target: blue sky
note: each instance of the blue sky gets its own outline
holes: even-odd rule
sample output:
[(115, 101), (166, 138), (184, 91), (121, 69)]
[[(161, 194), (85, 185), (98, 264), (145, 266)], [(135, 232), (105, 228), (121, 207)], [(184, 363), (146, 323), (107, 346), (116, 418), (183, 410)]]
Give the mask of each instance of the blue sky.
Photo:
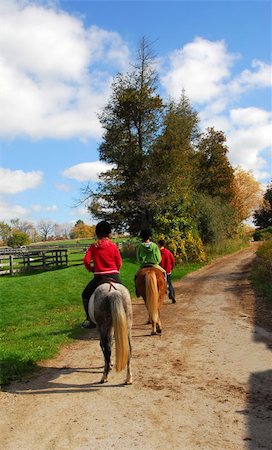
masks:
[(131, 1), (55, 1), (1, 0), (0, 14), (0, 220), (7, 222), (15, 217), (35, 223), (48, 219), (58, 224), (75, 223), (79, 218), (90, 224), (94, 222), (83, 206), (75, 208), (75, 201), (81, 197), (81, 189), (89, 182), (95, 186), (98, 174), (106, 167), (99, 160), (97, 151), (102, 133), (97, 115), (109, 97), (112, 77), (117, 73), (129, 70), (129, 62), (134, 60), (140, 39), (146, 35), (153, 44), (153, 50), (157, 57), (160, 80), (159, 91), (164, 98), (178, 98), (183, 88), (200, 117), (202, 129), (212, 126), (226, 133), (230, 160), (234, 167), (239, 165), (246, 170), (251, 170), (257, 180), (266, 185), (272, 179), (271, 155), (271, 1), (265, 1)]

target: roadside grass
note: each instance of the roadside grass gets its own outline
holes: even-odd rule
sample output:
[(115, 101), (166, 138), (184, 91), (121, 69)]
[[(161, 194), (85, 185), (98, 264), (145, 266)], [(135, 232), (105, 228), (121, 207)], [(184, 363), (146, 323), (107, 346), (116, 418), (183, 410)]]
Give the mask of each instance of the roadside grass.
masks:
[(208, 256), (208, 260), (209, 262), (213, 260), (214, 258), (222, 256), (233, 253), (249, 246), (249, 237), (247, 236), (240, 236), (242, 237), (238, 237), (231, 239), (224, 240), (217, 243), (205, 245), (205, 249)]
[[(69, 258), (69, 267), (60, 269), (30, 272), (25, 274), (17, 274), (13, 276), (0, 277), (0, 290), (1, 294), (0, 301), (0, 337), (1, 341), (0, 356), (1, 363), (0, 368), (0, 383), (4, 385), (15, 379), (20, 379), (38, 369), (37, 362), (54, 357), (62, 346), (69, 343), (83, 335), (85, 331), (80, 328), (80, 324), (84, 319), (85, 315), (82, 304), (81, 293), (90, 278), (82, 263), (83, 253), (76, 254), (70, 253)], [(133, 300), (134, 294), (134, 276), (138, 268), (134, 255), (133, 249), (127, 249), (123, 255), (123, 263), (121, 271), (121, 280), (129, 290)], [(172, 273), (172, 282), (177, 281), (187, 274), (202, 267), (206, 263), (184, 263), (175, 267)], [(231, 253), (230, 246), (225, 251), (221, 248), (218, 254)], [(234, 252), (239, 249), (237, 242), (235, 248)], [(217, 251), (213, 250), (213, 259)]]
[(256, 258), (253, 264), (251, 274), (251, 278), (253, 286), (258, 294), (261, 295), (272, 307), (272, 240), (264, 242), (259, 248), (256, 253)]

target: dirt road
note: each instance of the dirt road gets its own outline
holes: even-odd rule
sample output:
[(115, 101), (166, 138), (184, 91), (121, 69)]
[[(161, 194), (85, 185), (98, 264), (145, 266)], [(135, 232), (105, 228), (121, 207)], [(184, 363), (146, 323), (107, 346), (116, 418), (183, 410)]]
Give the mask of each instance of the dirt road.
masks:
[(249, 267), (254, 256), (251, 248), (223, 258), (176, 283), (177, 303), (173, 304), (166, 302), (162, 309), (163, 336), (150, 336), (150, 325), (144, 325), (147, 315), (144, 304), (138, 300), (134, 307), (133, 346), (133, 363), (134, 385), (122, 386), (126, 373), (117, 374), (113, 369), (110, 375), (108, 384), (99, 385), (102, 369), (102, 358), (95, 330), (83, 330), (83, 337), (68, 348), (63, 349), (56, 359), (44, 363), (40, 375), (25, 382), (11, 384), (7, 391), (1, 393), (1, 422), (0, 447), (4, 450), (22, 449), (27, 450), (105, 450), (114, 449), (171, 450), (222, 449), (241, 450), (272, 449), (272, 340), (271, 318), (254, 296), (247, 279)]

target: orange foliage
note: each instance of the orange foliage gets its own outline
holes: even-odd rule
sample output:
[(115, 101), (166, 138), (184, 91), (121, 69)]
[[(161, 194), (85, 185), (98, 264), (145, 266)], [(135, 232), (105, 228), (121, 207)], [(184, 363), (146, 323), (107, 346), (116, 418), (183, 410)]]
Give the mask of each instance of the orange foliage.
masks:
[(249, 171), (244, 170), (238, 166), (235, 170), (233, 185), (233, 189), (235, 194), (231, 204), (235, 208), (238, 220), (240, 222), (249, 218), (254, 210), (256, 210), (260, 205), (262, 200), (263, 194), (262, 188), (260, 183), (255, 179), (253, 174)]

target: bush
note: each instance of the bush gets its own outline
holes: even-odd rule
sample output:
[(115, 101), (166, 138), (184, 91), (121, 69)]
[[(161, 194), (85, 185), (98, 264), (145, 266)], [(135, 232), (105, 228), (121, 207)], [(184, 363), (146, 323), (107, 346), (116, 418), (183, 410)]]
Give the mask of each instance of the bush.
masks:
[(253, 237), (254, 241), (263, 241), (267, 240), (272, 239), (272, 226), (269, 226), (269, 227), (262, 229), (257, 230), (253, 233)]
[(174, 255), (176, 262), (204, 262), (207, 260), (205, 250), (202, 242), (199, 236), (195, 235), (192, 230), (188, 229), (182, 233), (177, 230), (172, 230), (170, 234), (166, 236), (162, 234), (159, 235), (158, 239), (164, 239), (168, 248)]
[(30, 239), (28, 235), (26, 233), (19, 231), (15, 230), (9, 237), (7, 241), (7, 245), (14, 248), (29, 244), (30, 243)]

